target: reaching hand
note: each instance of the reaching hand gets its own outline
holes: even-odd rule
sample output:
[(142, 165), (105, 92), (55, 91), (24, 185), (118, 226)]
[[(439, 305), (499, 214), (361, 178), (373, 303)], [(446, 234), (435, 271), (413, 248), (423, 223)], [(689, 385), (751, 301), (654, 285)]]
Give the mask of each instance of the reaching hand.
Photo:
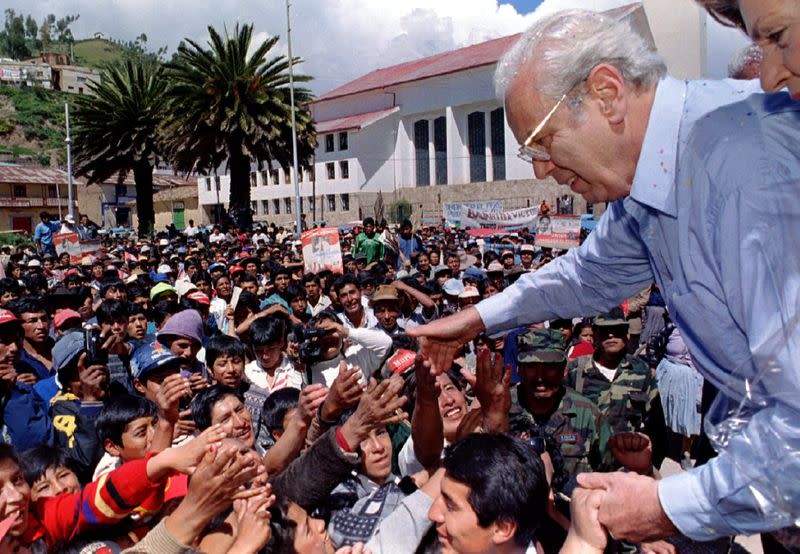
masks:
[(188, 381), (179, 374), (173, 374), (165, 378), (156, 396), (156, 400), (159, 410), (159, 416), (174, 424), (178, 422), (180, 415), (179, 405), (182, 399), (191, 397), (191, 389)]
[(567, 539), (562, 549), (561, 554), (603, 552), (607, 543), (607, 534), (599, 520), (599, 511), (604, 492), (597, 490), (589, 490), (578, 487), (573, 493), (570, 506), (571, 516), (571, 523)]
[(105, 398), (110, 380), (109, 369), (104, 365), (93, 365), (87, 366), (87, 353), (82, 353), (78, 361), (78, 372), (81, 390), (81, 399), (84, 401), (99, 401)]
[(296, 413), (298, 418), (306, 424), (310, 424), (319, 407), (323, 404), (328, 395), (328, 390), (323, 384), (311, 384), (301, 391), (298, 406)]
[(337, 376), (332, 384), (328, 395), (321, 410), (323, 419), (330, 421), (338, 419), (342, 412), (358, 403), (363, 393), (365, 386), (361, 381), (362, 374), (359, 368), (354, 366), (350, 367), (343, 361), (339, 363), (339, 371)]
[(372, 554), (371, 550), (362, 543), (358, 542), (351, 546), (345, 546), (337, 550), (335, 554)]
[(430, 361), (426, 356), (418, 354), (415, 359), (416, 391), (417, 399), (424, 399), (433, 401), (438, 397), (436, 379), (431, 373), (431, 365)]
[(508, 417), (512, 402), (510, 389), (511, 373), (511, 367), (503, 365), (502, 355), (486, 351), (479, 356), (477, 362), (477, 379), (475, 385), (475, 393), (485, 417), (486, 430), (492, 432), (508, 432)]
[(407, 413), (399, 411), (408, 399), (404, 396), (397, 396), (403, 386), (403, 380), (398, 375), (378, 383), (373, 377), (366, 391), (362, 396), (355, 413), (348, 419), (342, 427), (342, 432), (349, 445), (354, 447), (366, 438), (372, 430), (388, 425), (397, 423), (407, 418)]
[(32, 386), (38, 382), (38, 378), (32, 373), (25, 373), (17, 375), (16, 380), (19, 382)]
[(650, 475), (653, 469), (652, 462), (652, 441), (646, 434), (637, 432), (624, 432), (613, 435), (609, 441), (609, 446), (616, 460), (628, 470), (644, 475)]
[(613, 472), (611, 473), (582, 473), (577, 476), (578, 485), (583, 488), (604, 491), (600, 507), (599, 520), (616, 538), (635, 543), (664, 538), (678, 531), (663, 511), (658, 494), (658, 483), (655, 479), (633, 473)]
[(425, 325), (406, 330), (408, 335), (418, 338), (423, 352), (429, 357), (433, 374), (438, 375), (450, 369), (455, 355), (462, 346), (477, 336), (485, 328), (477, 310), (472, 307), (451, 316), (439, 319)]
[(265, 492), (251, 498), (235, 500), (233, 504), (233, 508), (236, 515), (236, 539), (228, 552), (232, 554), (254, 554), (258, 552), (269, 542), (271, 535), (270, 523), (271, 519), (269, 508), (274, 504), (276, 497), (271, 494), (271, 485), (266, 485)]

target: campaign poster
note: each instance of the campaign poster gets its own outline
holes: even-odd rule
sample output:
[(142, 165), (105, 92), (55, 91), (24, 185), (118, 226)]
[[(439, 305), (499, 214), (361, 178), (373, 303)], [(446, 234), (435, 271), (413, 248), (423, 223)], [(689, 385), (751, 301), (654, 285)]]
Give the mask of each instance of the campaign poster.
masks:
[(318, 228), (303, 232), (301, 238), (303, 257), (306, 272), (316, 273), (326, 269), (339, 274), (343, 273), (342, 254), (338, 230), (334, 228)]
[(54, 234), (53, 237), (56, 251), (59, 256), (65, 252), (69, 254), (71, 263), (79, 263), (83, 254), (81, 248), (78, 234), (73, 232), (64, 233)]
[(535, 241), (535, 245), (539, 247), (566, 249), (580, 246), (581, 222), (579, 215), (548, 215), (539, 216)]

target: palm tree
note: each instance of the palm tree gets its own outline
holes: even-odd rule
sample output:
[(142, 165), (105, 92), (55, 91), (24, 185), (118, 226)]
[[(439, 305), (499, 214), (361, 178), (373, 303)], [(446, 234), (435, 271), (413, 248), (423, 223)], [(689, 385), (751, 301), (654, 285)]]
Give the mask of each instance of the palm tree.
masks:
[(77, 174), (88, 178), (88, 183), (100, 183), (117, 174), (122, 178), (133, 170), (137, 198), (138, 230), (140, 237), (152, 232), (154, 220), (153, 205), (153, 170), (159, 156), (158, 130), (163, 118), (167, 85), (161, 65), (154, 61), (141, 59), (136, 61), (131, 60), (106, 66), (101, 83), (90, 83), (91, 95), (77, 97), (74, 115), (74, 147)]
[[(171, 62), (166, 65), (170, 83), (168, 117), (163, 129), (165, 151), (178, 171), (209, 173), (226, 162), (231, 181), (230, 207), (237, 213), (250, 213), (250, 174), (252, 161), (259, 167), (274, 162), (287, 169), (292, 163), (291, 115), (288, 67), (289, 59), (282, 55), (267, 58), (279, 37), (269, 37), (248, 56), (254, 26), (237, 24), (231, 36), (226, 29), (224, 38), (212, 27), (208, 27), (210, 38), (207, 49), (188, 39), (180, 45)], [(307, 106), (312, 97), (306, 88), (295, 88), (298, 157), (308, 165), (316, 143), (312, 120)], [(308, 82), (310, 76), (295, 76), (295, 82)]]

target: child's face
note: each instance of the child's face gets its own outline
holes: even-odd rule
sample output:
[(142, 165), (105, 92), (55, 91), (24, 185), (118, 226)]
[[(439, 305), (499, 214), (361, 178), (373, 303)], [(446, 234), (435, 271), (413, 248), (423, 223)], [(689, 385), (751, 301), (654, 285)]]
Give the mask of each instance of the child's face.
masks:
[(153, 438), (155, 418), (148, 416), (133, 419), (126, 427), (121, 438), (122, 445), (118, 450), (118, 456), (125, 462), (144, 458), (149, 450)]
[(290, 303), (291, 309), (292, 307), (293, 312), (304, 313), (308, 305), (306, 297), (298, 297), (293, 299)]
[(41, 498), (54, 497), (64, 493), (76, 493), (81, 490), (79, 482), (74, 472), (65, 466), (55, 466), (47, 469), (44, 474), (39, 479), (35, 481), (31, 487), (31, 500), (34, 502)]
[(232, 388), (238, 388), (242, 380), (243, 376), (245, 361), (239, 356), (233, 356), (226, 354), (220, 354), (214, 361), (211, 371), (213, 379), (217, 382)]

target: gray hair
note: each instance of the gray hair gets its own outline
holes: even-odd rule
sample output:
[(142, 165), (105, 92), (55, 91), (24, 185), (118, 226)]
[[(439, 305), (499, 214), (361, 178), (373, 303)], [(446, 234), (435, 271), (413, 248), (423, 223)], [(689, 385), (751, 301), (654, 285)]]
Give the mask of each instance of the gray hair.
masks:
[(567, 93), (586, 78), (594, 67), (600, 64), (607, 63), (619, 69), (625, 80), (638, 88), (653, 86), (666, 74), (666, 66), (662, 58), (628, 22), (616, 20), (596, 12), (575, 9), (563, 11), (541, 19), (531, 26), (498, 63), (495, 75), (495, 87), (498, 98), (504, 98), (508, 88), (521, 70), (527, 66), (535, 66), (535, 89), (556, 99)]
[(747, 80), (757, 78), (760, 72), (760, 66), (763, 60), (763, 50), (758, 44), (752, 43), (735, 54), (728, 66), (728, 77), (734, 79)]

